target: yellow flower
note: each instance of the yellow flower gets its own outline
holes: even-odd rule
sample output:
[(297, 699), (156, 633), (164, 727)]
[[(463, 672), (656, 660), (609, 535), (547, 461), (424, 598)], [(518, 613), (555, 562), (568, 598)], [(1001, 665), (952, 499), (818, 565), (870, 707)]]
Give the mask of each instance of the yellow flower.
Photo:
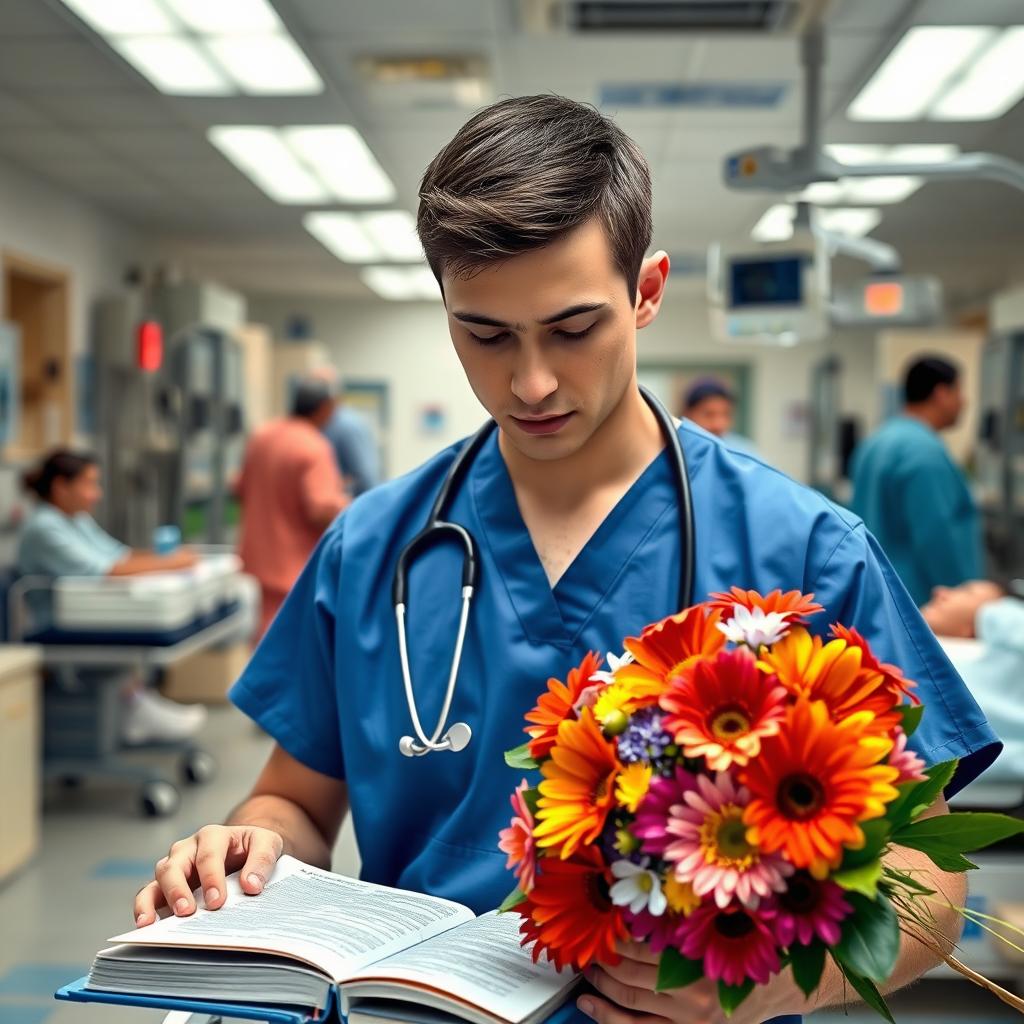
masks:
[(701, 898), (696, 895), (691, 884), (687, 882), (679, 882), (671, 871), (663, 883), (663, 890), (671, 910), (687, 916), (701, 904)]
[(617, 783), (616, 796), (619, 804), (630, 812), (635, 813), (640, 803), (648, 792), (653, 772), (652, 766), (636, 762), (628, 765), (619, 776)]
[(629, 706), (631, 695), (628, 688), (619, 683), (613, 683), (604, 690), (597, 699), (593, 707), (594, 717), (603, 724), (609, 716), (618, 711), (628, 714), (630, 710)]

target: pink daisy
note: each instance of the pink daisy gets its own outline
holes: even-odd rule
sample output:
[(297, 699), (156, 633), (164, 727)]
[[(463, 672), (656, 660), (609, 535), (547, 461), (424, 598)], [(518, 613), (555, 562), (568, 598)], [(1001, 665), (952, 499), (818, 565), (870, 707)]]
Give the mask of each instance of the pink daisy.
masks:
[(652, 779), (647, 793), (638, 808), (636, 819), (631, 827), (632, 833), (642, 841), (643, 853), (662, 856), (673, 838), (667, 831), (671, 808), (681, 802), (685, 793), (696, 787), (696, 777), (682, 767), (677, 765), (673, 776), (667, 778), (659, 777)]
[(663, 857), (674, 865), (674, 875), (679, 882), (690, 883), (695, 894), (701, 897), (711, 894), (718, 907), (724, 909), (735, 899), (752, 909), (757, 907), (760, 900), (786, 888), (786, 879), (795, 869), (779, 854), (764, 855), (747, 838), (748, 827), (744, 821), (744, 810), (751, 799), (748, 790), (736, 784), (727, 772), (718, 772), (715, 777), (699, 776), (694, 787), (682, 794), (682, 801), (671, 806), (665, 830), (672, 839), (665, 847)]
[(889, 765), (898, 769), (900, 774), (893, 784), (898, 786), (904, 783), (924, 781), (927, 777), (925, 773), (926, 764), (908, 745), (908, 737), (902, 729), (897, 728), (895, 732), (895, 744), (888, 758)]
[(724, 910), (706, 902), (681, 922), (678, 931), (680, 952), (689, 959), (703, 960), (705, 976), (711, 980), (720, 980), (729, 985), (741, 985), (748, 977), (760, 986), (766, 984), (781, 968), (776, 942), (763, 919), (748, 909), (736, 905)]
[(685, 918), (681, 915), (669, 912), (656, 917), (646, 909), (635, 913), (626, 910), (625, 918), (631, 934), (636, 941), (649, 943), (652, 954), (659, 954), (669, 947), (678, 948), (681, 940), (680, 930)]
[(514, 813), (510, 826), (500, 832), (499, 849), (509, 855), (505, 868), (515, 868), (514, 874), (518, 880), (520, 890), (525, 894), (529, 894), (534, 887), (536, 868), (536, 849), (533, 835), (534, 819), (524, 795), (529, 788), (528, 782), (524, 779), (511, 795), (510, 800)]
[(770, 923), (778, 943), (785, 948), (795, 943), (809, 945), (817, 938), (831, 947), (839, 942), (841, 934), (840, 924), (852, 909), (844, 897), (842, 889), (832, 881), (819, 881), (801, 869), (790, 878), (786, 889), (772, 904), (764, 909), (763, 918)]

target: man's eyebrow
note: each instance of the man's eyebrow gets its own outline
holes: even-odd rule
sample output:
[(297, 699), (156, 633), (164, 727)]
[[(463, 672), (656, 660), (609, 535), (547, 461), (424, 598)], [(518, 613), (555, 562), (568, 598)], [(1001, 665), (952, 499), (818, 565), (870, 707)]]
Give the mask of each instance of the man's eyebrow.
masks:
[[(461, 322), (506, 329), (525, 330), (525, 324), (512, 324), (476, 313), (460, 311), (453, 311), (452, 316)], [(564, 309), (538, 322), (543, 325), (550, 325), (577, 315), (604, 309), (608, 303), (599, 302), (578, 304)]]

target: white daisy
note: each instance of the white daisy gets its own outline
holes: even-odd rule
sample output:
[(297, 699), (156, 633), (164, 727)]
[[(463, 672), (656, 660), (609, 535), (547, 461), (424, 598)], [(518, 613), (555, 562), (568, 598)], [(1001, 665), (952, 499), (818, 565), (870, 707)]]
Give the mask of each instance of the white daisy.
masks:
[(618, 880), (611, 887), (609, 891), (612, 902), (618, 906), (627, 906), (631, 912), (638, 913), (646, 909), (652, 915), (657, 917), (663, 915), (668, 905), (658, 874), (647, 868), (648, 860), (644, 859), (639, 865), (624, 859), (614, 862), (611, 866), (612, 873)]
[(620, 657), (611, 652), (607, 654), (608, 669), (599, 671), (593, 674), (590, 678), (592, 681), (610, 684), (614, 681), (614, 674), (620, 668), (632, 664), (635, 660), (633, 656), (630, 652), (626, 651)]
[(749, 609), (736, 603), (733, 607), (733, 617), (724, 622), (718, 623), (718, 628), (733, 644), (745, 644), (756, 652), (763, 645), (773, 645), (783, 638), (789, 631), (789, 614), (776, 612), (766, 613), (760, 608)]

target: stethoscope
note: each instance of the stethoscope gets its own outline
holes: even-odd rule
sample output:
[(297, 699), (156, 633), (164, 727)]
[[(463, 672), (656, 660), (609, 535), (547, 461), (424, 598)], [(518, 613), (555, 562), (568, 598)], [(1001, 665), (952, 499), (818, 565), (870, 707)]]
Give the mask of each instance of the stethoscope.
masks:
[[(459, 450), (437, 494), (425, 527), (401, 552), (394, 573), (392, 592), (405, 694), (415, 736), (405, 735), (400, 740), (399, 751), (407, 757), (422, 756), (430, 752), (448, 750), (455, 752), (465, 749), (473, 735), (468, 723), (456, 722), (446, 729), (447, 720), (453, 699), (464, 645), (470, 608), (476, 584), (478, 559), (476, 542), (467, 528), (443, 518), (457, 489), (477, 454), (498, 424), (491, 419)], [(457, 636), (443, 705), (433, 732), (428, 737), (419, 718), (410, 670), (406, 629), (406, 590), (411, 563), (426, 550), (445, 540), (455, 540), (463, 547), (462, 600)], [(681, 560), (678, 609), (692, 604), (694, 571), (695, 525), (687, 463), (674, 420), (662, 403), (647, 389), (640, 385), (641, 393), (657, 419), (672, 459), (679, 500), (678, 512), (681, 538)]]

